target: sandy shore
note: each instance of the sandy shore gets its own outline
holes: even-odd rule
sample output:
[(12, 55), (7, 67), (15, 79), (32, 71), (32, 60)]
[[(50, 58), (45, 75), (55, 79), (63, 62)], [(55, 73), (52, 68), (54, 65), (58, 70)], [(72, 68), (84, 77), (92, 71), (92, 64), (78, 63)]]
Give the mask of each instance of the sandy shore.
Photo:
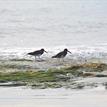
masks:
[(92, 89), (74, 90), (61, 88), (57, 89), (37, 89), (35, 90), (23, 87), (19, 87), (5, 88), (1, 87), (0, 90), (0, 107), (106, 107), (107, 105), (107, 91), (104, 86), (100, 86)]

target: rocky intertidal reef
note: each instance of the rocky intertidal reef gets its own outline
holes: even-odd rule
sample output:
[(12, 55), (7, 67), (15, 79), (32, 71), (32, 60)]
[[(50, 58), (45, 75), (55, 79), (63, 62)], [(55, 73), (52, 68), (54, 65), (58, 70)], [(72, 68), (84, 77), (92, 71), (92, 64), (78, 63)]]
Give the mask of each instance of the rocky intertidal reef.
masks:
[[(56, 68), (51, 68), (47, 70), (39, 70), (35, 69), (31, 70), (27, 69), (26, 70), (20, 69), (20, 72), (0, 72), (0, 86), (23, 86), (21, 85), (28, 86), (34, 88), (58, 88), (62, 87), (76, 89), (74, 88), (80, 89), (84, 88), (86, 84), (85, 84), (82, 82), (78, 83), (77, 81), (81, 80), (88, 77), (95, 78), (97, 77), (98, 78), (104, 77), (105, 79), (107, 76), (107, 71), (106, 73), (107, 67), (107, 65), (103, 63), (88, 63), (84, 64), (70, 65), (66, 67)], [(90, 83), (86, 85), (97, 84), (97, 82)], [(4, 66), (7, 67), (12, 68), (12, 66)], [(13, 70), (16, 67), (18, 66), (13, 66)]]

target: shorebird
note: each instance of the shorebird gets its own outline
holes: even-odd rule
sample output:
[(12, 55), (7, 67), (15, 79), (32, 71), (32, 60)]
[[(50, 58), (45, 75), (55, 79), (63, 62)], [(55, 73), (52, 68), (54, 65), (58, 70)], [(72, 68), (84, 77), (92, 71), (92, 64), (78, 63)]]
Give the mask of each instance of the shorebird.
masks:
[(38, 57), (40, 58), (40, 57), (45, 51), (47, 54), (47, 50), (46, 52), (43, 48), (39, 50), (37, 50), (33, 52), (28, 53), (28, 55), (36, 56), (35, 57), (35, 61), (37, 56)]
[(54, 56), (51, 57), (54, 58), (64, 58), (67, 54), (67, 52), (71, 53), (72, 52), (68, 51), (69, 50), (65, 48), (65, 49)]

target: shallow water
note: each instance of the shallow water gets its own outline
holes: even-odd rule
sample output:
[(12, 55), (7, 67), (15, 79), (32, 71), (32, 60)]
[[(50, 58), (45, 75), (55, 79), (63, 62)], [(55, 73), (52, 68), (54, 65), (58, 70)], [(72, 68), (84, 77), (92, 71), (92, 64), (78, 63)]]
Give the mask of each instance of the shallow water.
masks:
[(105, 0), (90, 0), (92, 1), (86, 0), (40, 0), (0, 0), (0, 60), (9, 59), (28, 58), (30, 57), (25, 54), (31, 51), (33, 51), (37, 49), (44, 48), (48, 51), (48, 54), (46, 54), (42, 57), (50, 57), (58, 52), (63, 50), (64, 48), (68, 48), (72, 53), (72, 55), (67, 55), (74, 58), (89, 57), (96, 57), (101, 58), (107, 56), (107, 42), (106, 44), (107, 38), (107, 30), (106, 32), (107, 26), (107, 16), (106, 12), (107, 8), (107, 1)]
[(51, 0), (23, 0), (19, 1), (15, 0), (9, 0), (3, 1), (5, 0), (0, 0), (0, 29), (0, 40), (1, 44), (0, 47), (33, 47), (31, 48), (36, 47), (36, 48), (41, 47), (46, 47), (69, 46), (92, 45), (90, 46), (97, 45), (105, 45), (107, 40), (106, 33), (107, 35), (107, 16), (106, 12), (107, 8), (107, 1), (105, 0), (93, 0), (89, 1), (81, 0)]
[(0, 87), (0, 106), (3, 107), (72, 107), (70, 106), (77, 107), (106, 107), (107, 103), (107, 91), (104, 86), (99, 86), (99, 87), (91, 89), (75, 90), (59, 88), (60, 89), (31, 89), (24, 87), (16, 87), (8, 88)]
[(107, 1), (105, 0), (93, 0), (89, 1), (81, 0), (41, 0), (11, 0), (0, 0), (0, 44), (1, 42), (0, 47), (11, 47), (9, 48), (18, 47), (31, 47), (29, 48), (47, 47), (70, 46), (89, 45), (93, 46), (94, 45), (106, 45), (107, 38), (106, 34), (107, 34), (106, 30), (107, 28), (107, 16), (106, 12), (107, 8)]

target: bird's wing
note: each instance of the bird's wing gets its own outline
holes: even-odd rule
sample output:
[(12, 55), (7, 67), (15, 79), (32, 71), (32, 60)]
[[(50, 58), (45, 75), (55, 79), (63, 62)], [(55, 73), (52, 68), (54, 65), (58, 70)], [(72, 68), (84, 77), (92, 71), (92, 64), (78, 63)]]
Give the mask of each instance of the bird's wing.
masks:
[(53, 58), (61, 57), (62, 56), (62, 52), (59, 52), (59, 53), (52, 57)]

